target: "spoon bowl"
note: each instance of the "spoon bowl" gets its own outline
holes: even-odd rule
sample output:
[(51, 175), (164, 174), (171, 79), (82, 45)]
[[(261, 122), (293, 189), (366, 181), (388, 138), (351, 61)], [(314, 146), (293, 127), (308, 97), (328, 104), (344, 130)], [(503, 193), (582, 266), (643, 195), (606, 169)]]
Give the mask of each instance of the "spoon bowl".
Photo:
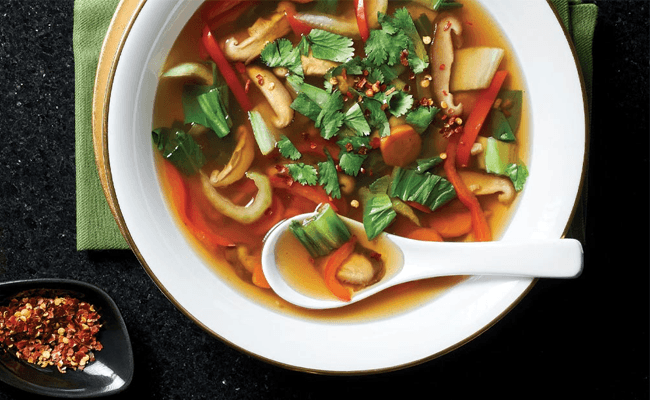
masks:
[(19, 359), (5, 351), (0, 349), (0, 380), (8, 384), (31, 393), (55, 397), (80, 398), (107, 396), (124, 390), (131, 382), (134, 370), (133, 353), (128, 333), (120, 312), (113, 300), (104, 291), (93, 285), (79, 281), (59, 279), (35, 279), (0, 283), (0, 305), (6, 305), (11, 298), (41, 291), (47, 296), (56, 296), (69, 295), (94, 305), (101, 317), (102, 326), (97, 335), (98, 340), (103, 346), (103, 350), (94, 352), (95, 360), (87, 365), (83, 370), (66, 369), (66, 373), (59, 372), (55, 366), (41, 367)]
[[(527, 241), (457, 242), (434, 242), (414, 240), (386, 233), (381, 234), (371, 242), (364, 242), (383, 249), (382, 254), (386, 269), (386, 274), (380, 281), (353, 293), (351, 300), (347, 302), (341, 301), (333, 295), (326, 297), (317, 296), (303, 290), (284, 275), (282, 265), (287, 262), (277, 248), (282, 236), (291, 234), (288, 228), (293, 220), (301, 221), (314, 215), (314, 212), (296, 216), (282, 221), (272, 228), (266, 236), (262, 253), (262, 265), (266, 279), (273, 290), (286, 301), (305, 308), (316, 309), (325, 309), (342, 307), (362, 300), (392, 286), (411, 281), (442, 276), (471, 275), (494, 275), (539, 278), (574, 278), (580, 275), (583, 265), (583, 250), (579, 241), (574, 239), (550, 239)], [(340, 216), (352, 234), (357, 236), (362, 243), (366, 237), (363, 225), (357, 221)]]

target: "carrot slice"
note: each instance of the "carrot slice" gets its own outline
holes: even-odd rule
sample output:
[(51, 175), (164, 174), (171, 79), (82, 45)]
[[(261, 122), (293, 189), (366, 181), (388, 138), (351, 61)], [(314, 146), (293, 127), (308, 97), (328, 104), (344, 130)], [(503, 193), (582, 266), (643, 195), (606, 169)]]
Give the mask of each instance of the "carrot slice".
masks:
[(471, 213), (460, 202), (456, 201), (454, 203), (458, 205), (450, 204), (438, 209), (427, 218), (426, 222), (428, 226), (434, 229), (444, 238), (454, 238), (462, 236), (472, 231), (472, 220)]
[(264, 275), (261, 262), (258, 262), (255, 266), (255, 267), (252, 274), (252, 283), (261, 288), (268, 289), (270, 288), (270, 286)]
[(422, 138), (410, 125), (404, 124), (392, 128), (389, 136), (382, 137), (380, 141), (380, 148), (384, 161), (387, 165), (403, 167), (414, 161), (420, 153), (422, 148)]
[(444, 163), (444, 169), (447, 175), (447, 178), (456, 191), (458, 198), (469, 210), (471, 214), (472, 226), (476, 241), (488, 241), (492, 240), (491, 232), (487, 220), (475, 195), (469, 190), (456, 170), (456, 158), (458, 143), (458, 135), (453, 135), (450, 139), (446, 151), (447, 157)]
[(417, 228), (410, 232), (407, 237), (412, 239), (424, 241), (430, 241), (441, 242), (444, 240), (439, 233), (435, 229), (429, 228)]
[(468, 118), (458, 145), (458, 157), (457, 161), (460, 166), (464, 167), (468, 165), (470, 156), (471, 149), (485, 120), (495, 101), (502, 85), (508, 73), (505, 69), (496, 72), (489, 87), (482, 91), (476, 104)]
[(331, 254), (328, 258), (325, 266), (324, 273), (325, 284), (334, 295), (341, 300), (346, 302), (351, 300), (351, 294), (349, 289), (342, 285), (335, 275), (346, 259), (351, 255), (355, 247), (357, 240), (356, 236), (353, 235), (349, 240)]

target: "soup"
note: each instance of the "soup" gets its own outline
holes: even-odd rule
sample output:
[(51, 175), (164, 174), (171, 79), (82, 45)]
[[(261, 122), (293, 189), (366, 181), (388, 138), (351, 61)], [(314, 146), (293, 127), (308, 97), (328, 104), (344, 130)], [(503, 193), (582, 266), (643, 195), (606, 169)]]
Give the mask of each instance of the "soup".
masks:
[[(216, 272), (244, 294), (269, 307), (303, 317), (349, 319), (382, 317), (422, 304), (465, 278), (445, 277), (403, 284), (359, 303), (336, 310), (311, 311), (292, 306), (274, 294), (264, 279), (260, 259), (263, 238), (270, 228), (283, 219), (323, 208), (364, 223), (366, 244), (384, 231), (418, 240), (472, 241), (496, 239), (506, 226), (528, 173), (525, 167), (527, 122), (523, 82), (511, 49), (490, 18), (474, 1), (320, 1), (230, 1), (206, 2), (185, 26), (167, 57), (154, 104), (153, 136), (160, 176), (170, 208), (190, 240)], [(296, 283), (327, 279), (321, 267), (343, 243), (314, 256), (297, 237), (286, 241), (280, 251), (292, 252), (294, 261), (283, 267)], [(336, 269), (339, 282), (349, 294), (382, 278), (381, 265), (365, 281), (345, 282), (340, 271), (351, 264), (350, 257)], [(357, 244), (352, 252), (367, 260), (381, 260), (382, 253)]]

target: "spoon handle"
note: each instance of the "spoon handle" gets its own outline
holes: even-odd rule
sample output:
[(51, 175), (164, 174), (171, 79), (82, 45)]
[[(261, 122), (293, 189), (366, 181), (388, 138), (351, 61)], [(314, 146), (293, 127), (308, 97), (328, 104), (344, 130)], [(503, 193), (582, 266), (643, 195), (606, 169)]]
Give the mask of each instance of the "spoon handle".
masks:
[[(416, 241), (395, 236), (389, 238), (403, 249), (408, 249), (404, 255), (404, 269), (400, 275), (402, 280), (407, 281), (429, 277), (455, 275), (495, 275), (544, 278), (573, 278), (581, 273), (583, 265), (583, 250), (579, 241), (574, 239), (554, 239), (523, 242), (515, 241), (503, 241), (464, 243), (437, 243)], [(433, 259), (440, 260), (433, 263)]]

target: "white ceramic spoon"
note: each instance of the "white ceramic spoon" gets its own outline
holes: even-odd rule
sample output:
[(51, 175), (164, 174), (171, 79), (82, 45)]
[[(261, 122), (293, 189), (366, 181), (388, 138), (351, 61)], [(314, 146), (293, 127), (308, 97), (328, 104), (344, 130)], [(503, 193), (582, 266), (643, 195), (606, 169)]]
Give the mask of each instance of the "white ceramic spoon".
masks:
[[(414, 240), (385, 233), (381, 234), (371, 242), (367, 242), (365, 232), (362, 224), (349, 218), (341, 217), (353, 235), (357, 236), (361, 244), (370, 243), (382, 248), (382, 258), (385, 262), (386, 274), (380, 281), (353, 294), (350, 302), (341, 301), (332, 296), (324, 297), (316, 296), (299, 288), (283, 275), (281, 266), (283, 261), (281, 252), (275, 250), (282, 235), (292, 235), (288, 228), (292, 220), (302, 221), (315, 213), (307, 213), (282, 221), (269, 231), (266, 237), (262, 254), (262, 263), (265, 276), (272, 289), (286, 301), (305, 308), (322, 309), (342, 307), (364, 299), (392, 286), (410, 281), (441, 276), (462, 275), (494, 275), (536, 278), (575, 278), (581, 274), (583, 263), (583, 250), (580, 242), (574, 239), (555, 239), (519, 241), (465, 242), (434, 242)], [(313, 268), (306, 259), (304, 268)]]

